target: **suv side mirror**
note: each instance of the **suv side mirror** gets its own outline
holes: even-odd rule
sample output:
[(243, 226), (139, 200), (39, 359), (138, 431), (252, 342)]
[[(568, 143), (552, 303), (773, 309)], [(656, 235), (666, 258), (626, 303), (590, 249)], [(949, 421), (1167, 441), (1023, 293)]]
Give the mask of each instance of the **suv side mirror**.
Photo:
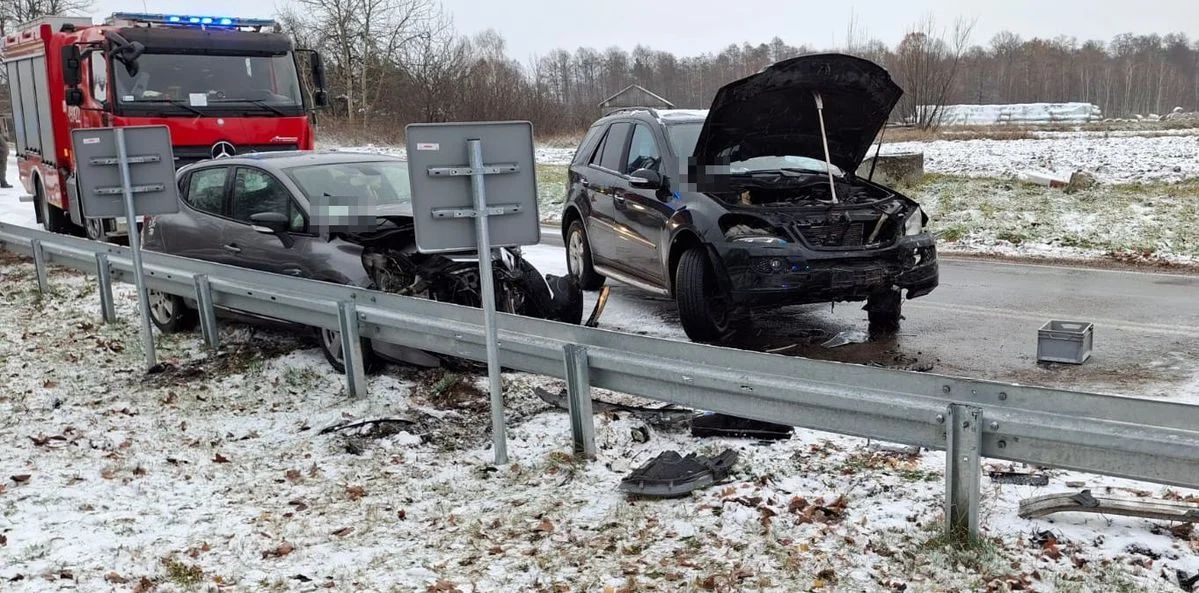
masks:
[(635, 171), (630, 175), (630, 185), (635, 188), (646, 189), (661, 189), (663, 180), (662, 177), (656, 170), (642, 168)]

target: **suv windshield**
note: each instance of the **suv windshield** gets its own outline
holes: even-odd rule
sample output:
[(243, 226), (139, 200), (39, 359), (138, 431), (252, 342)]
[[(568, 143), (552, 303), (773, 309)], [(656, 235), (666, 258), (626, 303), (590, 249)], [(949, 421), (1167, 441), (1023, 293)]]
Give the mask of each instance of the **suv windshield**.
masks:
[[(796, 155), (782, 155), (780, 156), (763, 156), (729, 163), (728, 173), (735, 174), (763, 171), (795, 170), (816, 173), (826, 173), (829, 169), (828, 165), (822, 160)], [(685, 159), (693, 155), (703, 123), (674, 124), (667, 127), (667, 136), (678, 157)], [(834, 175), (843, 176), (843, 171), (834, 165), (832, 171)]]
[(138, 58), (139, 74), (133, 77), (119, 64), (115, 66), (117, 101), (126, 109), (166, 111), (175, 104), (183, 114), (194, 115), (196, 111), (207, 114), (204, 110), (252, 112), (256, 115), (301, 115), (303, 108), (299, 81), (294, 61), (290, 55), (264, 56), (245, 56), (147, 53)]
[(392, 205), (411, 206), (411, 191), (408, 175), (407, 163), (400, 161), (369, 161), (300, 166), (286, 169), (286, 173), (298, 186), (312, 204), (330, 204), (334, 201), (327, 198), (335, 198), (338, 204), (367, 208), (378, 205)]

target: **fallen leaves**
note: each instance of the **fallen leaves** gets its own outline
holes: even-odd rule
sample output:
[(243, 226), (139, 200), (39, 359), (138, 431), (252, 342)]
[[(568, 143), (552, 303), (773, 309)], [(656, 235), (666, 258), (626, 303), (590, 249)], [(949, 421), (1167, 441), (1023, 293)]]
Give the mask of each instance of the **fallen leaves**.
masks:
[(7, 538), (4, 534), (0, 534), (0, 547), (3, 547), (7, 545)]
[(426, 593), (463, 593), (453, 582), (445, 579), (440, 579), (426, 588)]
[(228, 463), (229, 459), (218, 453), (214, 456), (213, 462), (218, 463)]
[(285, 541), (276, 547), (262, 552), (262, 559), (273, 558), (282, 558), (294, 551), (294, 545), (289, 542)]
[(349, 535), (353, 531), (353, 527), (344, 527), (332, 532), (332, 535), (338, 537), (343, 537)]
[(357, 501), (364, 497), (367, 494), (364, 488), (360, 486), (350, 486), (346, 488), (346, 494), (348, 498), (352, 501)]
[(14, 482), (18, 484), (22, 484), (28, 482), (32, 476), (29, 474), (20, 474), (11, 476), (10, 475), (10, 479)]
[(547, 533), (551, 533), (555, 531), (555, 527), (553, 523), (547, 518), (542, 520), (538, 526), (537, 525), (536, 531)]
[(294, 469), (290, 469), (285, 472), (285, 478), (289, 481), (293, 483), (299, 482), (302, 478), (302, 473), (298, 470)]
[(115, 571), (111, 571), (105, 575), (104, 580), (109, 583), (118, 584), (123, 584), (128, 583), (128, 579), (122, 576)]
[(301, 499), (296, 499), (288, 502), (288, 505), (293, 507), (297, 512), (305, 511), (309, 506)]

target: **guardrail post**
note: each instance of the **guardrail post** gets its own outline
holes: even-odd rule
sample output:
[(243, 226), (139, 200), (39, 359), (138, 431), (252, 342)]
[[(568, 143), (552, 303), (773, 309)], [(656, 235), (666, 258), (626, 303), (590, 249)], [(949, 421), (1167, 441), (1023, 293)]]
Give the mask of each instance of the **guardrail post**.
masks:
[(36, 273), (38, 282), (39, 290), (43, 294), (49, 291), (44, 251), (40, 240), (36, 239), (32, 239), (30, 243), (33, 253)]
[(575, 456), (582, 455), (588, 459), (596, 459), (593, 416), (587, 348), (576, 344), (566, 344), (564, 348), (566, 377), (568, 396), (568, 407), (572, 429), (573, 449)]
[(102, 318), (105, 323), (116, 323), (115, 306), (112, 289), (111, 270), (107, 253), (96, 253), (97, 279), (100, 298), (101, 310)]
[(980, 456), (983, 414), (981, 408), (959, 404), (949, 404), (945, 418), (947, 442), (946, 453), (946, 506), (945, 511), (947, 535), (952, 542), (961, 544), (978, 538), (979, 531), (978, 516), (979, 508), (981, 463)]
[(210, 283), (207, 275), (199, 274), (194, 277), (195, 293), (202, 331), (205, 341), (212, 350), (219, 350), (219, 337)]
[(343, 301), (338, 303), (338, 312), (343, 359), (347, 383), (347, 389), (350, 397), (366, 396), (366, 383), (363, 356), (356, 309), (356, 304), (350, 301)]

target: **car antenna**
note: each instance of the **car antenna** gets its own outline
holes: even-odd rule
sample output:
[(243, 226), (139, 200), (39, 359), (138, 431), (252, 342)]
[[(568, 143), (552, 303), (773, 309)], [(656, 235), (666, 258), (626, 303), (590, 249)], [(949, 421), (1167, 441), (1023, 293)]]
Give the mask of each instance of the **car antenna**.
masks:
[(876, 150), (876, 154), (871, 164), (870, 172), (867, 180), (872, 182), (875, 169), (881, 152), (881, 148), (886, 129), (886, 125), (885, 124), (880, 132), (879, 139)]
[(823, 103), (821, 95), (817, 90), (812, 92), (818, 112), (818, 118), (820, 123), (821, 135), (826, 161), (826, 170), (828, 174), (832, 203), (837, 205), (838, 201), (836, 194), (828, 142), (823, 115)]

